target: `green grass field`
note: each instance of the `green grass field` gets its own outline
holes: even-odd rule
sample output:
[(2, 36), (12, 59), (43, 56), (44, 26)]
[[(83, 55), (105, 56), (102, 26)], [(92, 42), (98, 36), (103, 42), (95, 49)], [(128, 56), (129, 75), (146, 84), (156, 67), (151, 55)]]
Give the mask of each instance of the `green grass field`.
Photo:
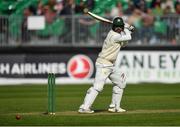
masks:
[[(123, 125), (132, 126), (130, 125), (139, 126), (144, 125), (153, 126), (174, 126), (172, 125), (180, 126), (180, 84), (167, 85), (159, 84), (146, 84), (144, 85), (128, 85), (125, 90), (122, 102), (122, 107), (128, 110), (126, 113), (109, 113), (106, 111), (111, 99), (111, 93), (112, 89), (111, 85), (106, 85), (102, 93), (98, 97), (94, 103), (93, 108), (96, 112), (93, 114), (78, 114), (77, 111), (79, 106), (82, 102), (85, 94), (90, 85), (75, 85), (77, 86), (69, 85), (60, 85), (56, 86), (56, 110), (57, 112), (55, 116), (46, 115), (44, 114), (47, 110), (47, 85), (30, 85), (8, 86), (0, 86), (0, 126), (9, 125), (14, 125), (18, 126), (23, 125), (53, 125), (74, 126), (72, 125), (81, 126), (93, 125), (110, 126), (125, 126)], [(17, 114), (21, 115), (21, 119), (17, 121), (15, 117)]]

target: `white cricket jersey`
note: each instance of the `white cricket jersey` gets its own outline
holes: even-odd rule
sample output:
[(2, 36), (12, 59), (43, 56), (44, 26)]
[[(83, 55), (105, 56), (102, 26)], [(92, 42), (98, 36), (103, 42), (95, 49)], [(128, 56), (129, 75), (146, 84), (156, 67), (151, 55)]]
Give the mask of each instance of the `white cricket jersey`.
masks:
[(131, 32), (127, 29), (125, 28), (123, 32), (119, 33), (115, 32), (112, 30), (110, 30), (105, 40), (104, 41), (102, 49), (98, 56), (97, 60), (96, 61), (97, 63), (102, 64), (106, 66), (113, 66), (115, 62), (121, 47), (122, 46), (126, 43), (127, 45), (127, 41), (131, 40)]

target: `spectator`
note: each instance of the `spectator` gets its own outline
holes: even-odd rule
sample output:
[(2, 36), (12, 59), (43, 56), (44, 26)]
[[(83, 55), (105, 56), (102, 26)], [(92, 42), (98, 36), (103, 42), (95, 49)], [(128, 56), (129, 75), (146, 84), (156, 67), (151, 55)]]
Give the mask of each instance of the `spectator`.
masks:
[(56, 0), (48, 0), (48, 3), (44, 5), (43, 6), (42, 0), (39, 0), (38, 3), (37, 10), (37, 14), (40, 15), (44, 15), (45, 17), (46, 22), (50, 24), (53, 22), (56, 16), (56, 9), (55, 11)]
[(84, 0), (80, 0), (80, 3), (75, 5), (75, 12), (76, 14), (83, 13), (84, 8), (88, 8), (89, 10), (93, 10), (94, 9), (95, 1), (93, 0), (86, 0), (84, 3)]
[(0, 44), (4, 43), (4, 41), (7, 45), (9, 38), (9, 22), (7, 18), (2, 16), (2, 18), (0, 15)]
[(127, 15), (131, 15), (133, 11), (135, 8), (135, 7), (132, 1), (128, 1), (128, 8), (123, 12)]
[(83, 13), (83, 9), (85, 8), (85, 2), (84, 4), (83, 0), (81, 0), (79, 4), (75, 6), (75, 11), (76, 15), (78, 13)]
[(43, 8), (43, 12), (47, 23), (49, 23), (49, 24), (53, 22), (56, 16), (56, 12), (53, 10), (52, 10), (51, 6), (45, 5)]
[(117, 2), (116, 7), (112, 8), (111, 13), (111, 17), (112, 17), (121, 16), (119, 17), (123, 16), (123, 11), (122, 4), (119, 2)]
[(137, 28), (140, 28), (141, 26), (141, 17), (142, 19), (141, 15), (142, 17), (142, 12), (138, 9), (134, 9), (134, 10), (131, 16), (129, 16), (128, 20), (128, 24), (133, 25)]
[(104, 15), (105, 18), (112, 20), (113, 17), (111, 17), (111, 11), (108, 9), (106, 9)]
[(61, 15), (72, 15), (74, 12), (75, 5), (74, 0), (64, 0), (63, 2), (63, 6), (64, 6), (60, 14)]
[(57, 0), (55, 5), (54, 8), (56, 10), (57, 14), (60, 14), (61, 10), (62, 12), (63, 6), (63, 1), (61, 0)]
[(158, 44), (165, 42), (165, 41), (168, 37), (167, 36), (167, 25), (168, 25), (165, 19), (164, 21), (163, 18), (159, 17), (156, 17), (156, 19), (154, 23), (154, 31), (156, 38), (155, 36), (156, 43), (160, 43)]
[(88, 0), (85, 2), (86, 8), (87, 6), (89, 10), (93, 10), (95, 5), (95, 1), (93, 0)]
[(163, 12), (163, 15), (168, 15), (173, 14), (172, 10), (170, 6), (166, 6), (166, 7)]
[[(165, 13), (166, 14), (170, 14), (174, 12), (174, 4), (173, 0), (165, 0), (164, 3), (163, 1), (161, 6)], [(167, 11), (166, 12), (166, 10), (167, 10)]]
[(141, 0), (139, 3), (139, 7), (138, 7), (142, 12), (146, 12), (147, 10), (147, 5), (145, 1), (146, 0)]
[(142, 16), (142, 29), (141, 27), (142, 38), (141, 38), (143, 43), (144, 43), (148, 44), (146, 43), (150, 42), (150, 40), (153, 35), (153, 29), (154, 17), (151, 9), (148, 9), (146, 14), (145, 12)]
[(175, 10), (176, 14), (178, 14), (179, 16), (180, 12), (180, 2), (178, 0), (175, 4)]
[(31, 7), (25, 9), (23, 15), (24, 13), (24, 16), (21, 28), (22, 32), (22, 37), (21, 35), (22, 39), (22, 42), (29, 42), (31, 39), (31, 32), (32, 31), (28, 30), (27, 25), (27, 18), (32, 15), (33, 15), (33, 13), (31, 9)]
[(67, 43), (71, 43), (73, 40), (73, 36), (75, 36), (75, 34), (72, 30), (72, 19), (71, 15), (75, 14), (74, 13), (75, 4), (74, 0), (64, 0), (63, 3), (63, 8), (60, 14), (61, 17), (63, 18), (62, 16), (69, 16), (64, 18), (65, 26), (65, 29), (63, 34), (59, 37), (59, 41), (62, 42)]
[(134, 25), (137, 30), (135, 30), (137, 31), (132, 34), (134, 34), (133, 37), (134, 35), (133, 41), (135, 41), (139, 44), (141, 44), (142, 43), (140, 39), (141, 39), (141, 33), (140, 29), (142, 28), (142, 12), (138, 9), (134, 9), (133, 13), (132, 14), (128, 19), (127, 22), (129, 23), (127, 24)]
[(83, 17), (79, 19), (77, 24), (79, 24), (75, 27), (78, 27), (75, 29), (79, 31), (76, 32), (77, 37), (76, 35), (76, 41), (79, 42), (95, 42), (94, 39), (94, 38), (91, 33), (90, 31), (90, 27), (94, 25), (96, 22), (97, 24), (96, 20), (95, 20), (91, 18)]
[(47, 7), (48, 5), (51, 11), (55, 11), (55, 5), (57, 4), (56, 1), (57, 0), (48, 0)]
[(133, 0), (133, 5), (137, 8), (139, 8), (139, 4), (141, 0)]
[(38, 2), (37, 11), (37, 15), (43, 15), (43, 5), (42, 0), (39, 0)]
[[(109, 30), (109, 28), (110, 30), (112, 26), (111, 25), (107, 25), (107, 23), (101, 22), (99, 24), (99, 28), (100, 28), (98, 32), (101, 33), (99, 35), (98, 42), (103, 42), (103, 41), (107, 35), (107, 33)], [(107, 19), (112, 20), (113, 17), (111, 17), (111, 14), (110, 10), (106, 9), (105, 12), (104, 17)]]
[(152, 6), (153, 14), (156, 16), (162, 16), (163, 14), (163, 9), (161, 7), (161, 0), (154, 0), (152, 3), (151, 8)]

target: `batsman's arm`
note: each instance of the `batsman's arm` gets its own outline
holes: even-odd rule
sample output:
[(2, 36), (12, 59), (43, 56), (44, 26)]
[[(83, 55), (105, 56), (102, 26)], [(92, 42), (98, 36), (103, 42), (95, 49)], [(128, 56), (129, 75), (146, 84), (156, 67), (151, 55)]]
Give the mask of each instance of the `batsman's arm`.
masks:
[(125, 29), (126, 27), (129, 31), (134, 32), (135, 28), (135, 27), (127, 23), (125, 23)]
[(132, 39), (131, 34), (131, 32), (127, 29), (125, 27), (124, 33), (125, 31), (125, 35), (117, 34), (113, 36), (111, 37), (113, 38), (111, 38), (113, 42), (119, 43), (131, 40)]

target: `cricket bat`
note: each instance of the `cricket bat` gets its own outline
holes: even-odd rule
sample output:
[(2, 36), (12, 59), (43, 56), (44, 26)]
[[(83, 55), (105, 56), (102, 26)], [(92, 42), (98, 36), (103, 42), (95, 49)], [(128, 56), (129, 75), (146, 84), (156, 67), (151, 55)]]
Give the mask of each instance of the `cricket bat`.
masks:
[(100, 21), (105, 22), (111, 24), (113, 23), (111, 20), (104, 18), (95, 14), (91, 12), (86, 8), (84, 9), (84, 13), (88, 14), (92, 17)]
[[(92, 17), (98, 20), (106, 23), (111, 24), (114, 22), (110, 20), (97, 15), (98, 14), (95, 14), (91, 12), (86, 8), (83, 10), (85, 14), (88, 14)], [(134, 29), (134, 26), (132, 26), (127, 23), (125, 23), (125, 28), (126, 28), (132, 31), (133, 33)]]

